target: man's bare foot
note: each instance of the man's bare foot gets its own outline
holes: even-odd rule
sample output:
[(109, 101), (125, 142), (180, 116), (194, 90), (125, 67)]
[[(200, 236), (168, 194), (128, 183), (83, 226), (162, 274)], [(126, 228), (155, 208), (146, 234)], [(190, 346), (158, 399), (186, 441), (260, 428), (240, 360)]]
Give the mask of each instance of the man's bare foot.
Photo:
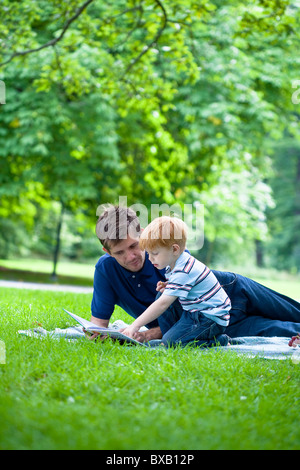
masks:
[(290, 347), (295, 347), (300, 344), (300, 334), (298, 333), (297, 335), (292, 337), (288, 344), (289, 344)]

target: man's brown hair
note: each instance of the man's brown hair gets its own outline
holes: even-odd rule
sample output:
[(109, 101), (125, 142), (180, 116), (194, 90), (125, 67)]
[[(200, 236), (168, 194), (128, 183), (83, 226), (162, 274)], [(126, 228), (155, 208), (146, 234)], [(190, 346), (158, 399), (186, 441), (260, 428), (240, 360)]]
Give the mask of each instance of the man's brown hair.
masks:
[(98, 219), (96, 226), (96, 232), (97, 236), (104, 248), (110, 252), (110, 249), (115, 246), (122, 240), (127, 239), (128, 236), (135, 238), (139, 237), (141, 230), (139, 219), (134, 211), (130, 208), (115, 205), (101, 206), (102, 211)]

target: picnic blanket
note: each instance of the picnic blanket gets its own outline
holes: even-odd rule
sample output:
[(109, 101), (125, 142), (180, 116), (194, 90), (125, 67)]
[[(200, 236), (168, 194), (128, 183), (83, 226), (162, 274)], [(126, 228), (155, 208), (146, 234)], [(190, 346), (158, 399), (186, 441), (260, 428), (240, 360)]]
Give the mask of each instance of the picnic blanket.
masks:
[[(238, 354), (243, 354), (249, 357), (254, 357), (258, 356), (267, 359), (285, 360), (290, 358), (295, 363), (300, 363), (300, 346), (293, 348), (288, 345), (290, 338), (284, 337), (265, 337), (253, 336), (251, 337), (243, 337), (233, 338), (232, 345), (213, 348), (224, 351), (233, 351)], [(73, 326), (64, 329), (56, 328), (54, 330), (48, 331), (41, 327), (25, 330), (19, 330), (17, 334), (38, 338), (42, 338), (48, 336), (55, 338), (63, 337), (69, 341), (73, 341), (82, 338), (86, 338), (81, 326)], [(108, 326), (117, 330), (128, 326), (125, 322), (118, 320)], [(151, 340), (148, 344), (151, 348), (160, 346), (161, 340)], [(208, 351), (202, 348), (200, 348), (201, 351)]]

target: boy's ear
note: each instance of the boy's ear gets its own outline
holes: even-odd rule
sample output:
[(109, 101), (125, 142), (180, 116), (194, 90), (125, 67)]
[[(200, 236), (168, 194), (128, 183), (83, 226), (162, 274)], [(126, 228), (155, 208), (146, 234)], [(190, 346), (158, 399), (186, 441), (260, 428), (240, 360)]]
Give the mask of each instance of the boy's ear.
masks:
[(173, 253), (176, 254), (180, 251), (180, 246), (178, 244), (174, 244), (172, 245)]
[(102, 246), (102, 250), (108, 254), (110, 254), (110, 253), (107, 249)]

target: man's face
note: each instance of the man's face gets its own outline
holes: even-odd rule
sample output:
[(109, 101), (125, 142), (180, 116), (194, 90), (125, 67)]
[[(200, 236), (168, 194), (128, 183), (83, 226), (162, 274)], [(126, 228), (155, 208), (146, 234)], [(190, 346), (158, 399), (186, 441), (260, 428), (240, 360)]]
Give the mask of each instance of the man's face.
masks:
[(142, 269), (144, 264), (145, 258), (145, 252), (140, 250), (139, 243), (139, 239), (129, 237), (128, 238), (120, 241), (119, 243), (111, 248), (110, 252), (103, 248), (106, 252), (116, 259), (119, 264), (126, 269), (133, 272), (136, 272)]

